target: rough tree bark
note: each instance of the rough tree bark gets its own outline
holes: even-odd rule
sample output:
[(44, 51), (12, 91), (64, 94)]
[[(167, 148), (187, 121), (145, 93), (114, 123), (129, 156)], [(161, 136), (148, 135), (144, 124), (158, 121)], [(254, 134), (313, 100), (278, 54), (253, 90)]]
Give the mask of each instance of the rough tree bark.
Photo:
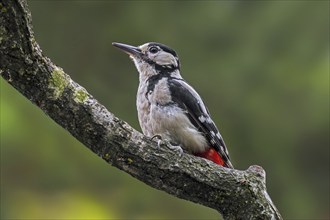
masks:
[(135, 130), (125, 122), (117, 118), (95, 99), (82, 87), (76, 83), (59, 67), (52, 63), (50, 59), (44, 56), (34, 37), (31, 22), (31, 16), (25, 0), (0, 0), (0, 74), (4, 79), (33, 103), (43, 110), (47, 115), (69, 132), (87, 147), (110, 164), (126, 172), (150, 186), (164, 191), (177, 197), (195, 202), (214, 209), (220, 212), (224, 219), (283, 219), (267, 194), (265, 179), (265, 172), (260, 166), (251, 166), (245, 171), (233, 170), (221, 167), (205, 160), (186, 154), (180, 157), (178, 153), (170, 151), (166, 145), (159, 148), (154, 142)]

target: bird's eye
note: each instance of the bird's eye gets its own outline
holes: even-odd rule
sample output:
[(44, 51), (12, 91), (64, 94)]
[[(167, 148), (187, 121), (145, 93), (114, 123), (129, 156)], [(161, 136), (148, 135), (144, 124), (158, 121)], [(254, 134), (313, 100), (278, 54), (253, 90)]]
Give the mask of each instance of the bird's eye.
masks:
[(149, 50), (149, 52), (154, 54), (158, 52), (159, 51), (157, 47), (150, 47)]

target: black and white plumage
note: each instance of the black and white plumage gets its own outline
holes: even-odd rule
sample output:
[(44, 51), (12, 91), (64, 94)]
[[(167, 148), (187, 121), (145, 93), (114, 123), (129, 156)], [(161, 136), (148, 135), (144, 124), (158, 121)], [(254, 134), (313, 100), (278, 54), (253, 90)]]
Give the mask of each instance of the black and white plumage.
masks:
[(180, 75), (180, 63), (176, 52), (163, 44), (150, 42), (135, 48), (129, 45), (117, 43), (112, 44), (129, 54), (138, 70), (139, 74), (139, 85), (137, 95), (137, 106), (139, 122), (144, 134), (150, 137), (158, 135), (168, 140), (174, 145), (179, 145), (187, 152), (193, 154), (198, 154), (206, 151), (211, 148), (218, 152), (226, 167), (233, 168), (229, 156), (225, 143), (200, 96)]

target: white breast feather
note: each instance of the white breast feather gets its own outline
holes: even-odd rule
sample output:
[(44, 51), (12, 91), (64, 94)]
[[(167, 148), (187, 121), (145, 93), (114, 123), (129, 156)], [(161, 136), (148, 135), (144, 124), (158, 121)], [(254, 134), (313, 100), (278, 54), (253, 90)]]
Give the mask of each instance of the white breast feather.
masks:
[(167, 79), (163, 78), (156, 86), (152, 94), (150, 94), (148, 98), (151, 103), (150, 108), (150, 117), (149, 117), (151, 128), (151, 134), (153, 135), (160, 134), (164, 138), (168, 139), (174, 144), (178, 144), (186, 150), (191, 153), (199, 152), (203, 151), (208, 147), (206, 138), (204, 137), (190, 121), (183, 110), (177, 106), (169, 104), (172, 100), (171, 99), (170, 92), (167, 86)]
[[(157, 74), (150, 66), (144, 63), (142, 65), (139, 60), (134, 60), (140, 74), (140, 83), (137, 95), (137, 106), (139, 122), (142, 130), (145, 135), (151, 137), (155, 135), (160, 135), (174, 144), (178, 144), (187, 151), (191, 153), (201, 152), (208, 148), (208, 144), (206, 139), (190, 121), (181, 108), (173, 105), (167, 105), (172, 101), (171, 99), (170, 92), (167, 86), (167, 78), (161, 79), (155, 86), (154, 90), (146, 96), (148, 85), (147, 79), (151, 76)], [(183, 82), (187, 89), (195, 95), (199, 96), (189, 85)], [(181, 78), (180, 73), (176, 71), (174, 76)], [(205, 108), (202, 110), (206, 112)], [(175, 59), (173, 62), (177, 62)]]

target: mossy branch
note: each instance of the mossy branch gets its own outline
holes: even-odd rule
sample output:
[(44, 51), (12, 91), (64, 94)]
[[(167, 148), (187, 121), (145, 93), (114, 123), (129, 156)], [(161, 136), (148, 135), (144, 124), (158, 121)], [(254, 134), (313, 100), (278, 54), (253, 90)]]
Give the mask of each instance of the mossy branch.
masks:
[(265, 172), (260, 166), (252, 166), (245, 171), (233, 170), (221, 167), (203, 159), (185, 154), (181, 157), (165, 146), (159, 147), (151, 140), (135, 130), (125, 122), (117, 118), (95, 99), (82, 87), (76, 83), (59, 67), (52, 63), (50, 59), (44, 56), (33, 35), (31, 23), (31, 16), (25, 0), (0, 0), (0, 75), (17, 90), (46, 113), (50, 117), (95, 153), (110, 164), (126, 172), (154, 188), (160, 189), (177, 197), (191, 201), (210, 207), (219, 211), (225, 219), (282, 219), (267, 193), (265, 184)]

